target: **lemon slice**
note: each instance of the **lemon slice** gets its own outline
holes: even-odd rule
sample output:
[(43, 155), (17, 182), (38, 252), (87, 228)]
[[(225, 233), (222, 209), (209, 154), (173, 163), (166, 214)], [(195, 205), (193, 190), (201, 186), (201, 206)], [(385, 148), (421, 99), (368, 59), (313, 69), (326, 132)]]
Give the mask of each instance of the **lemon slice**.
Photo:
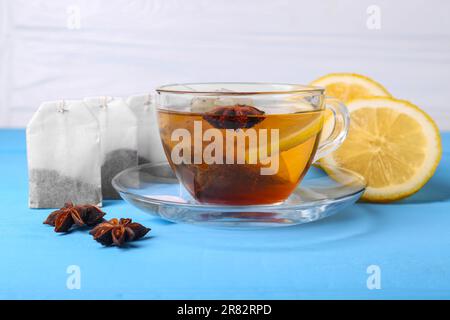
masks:
[(381, 97), (391, 97), (391, 94), (379, 83), (368, 77), (362, 75), (350, 73), (332, 73), (324, 76), (311, 82), (311, 85), (316, 86), (324, 87), (326, 95), (339, 99), (346, 104), (350, 101), (356, 99), (367, 98), (376, 96)]
[(279, 142), (279, 153), (290, 149), (306, 141), (312, 137), (320, 133), (322, 129), (323, 125), (323, 113), (318, 113), (310, 120), (312, 121), (300, 130), (295, 131), (291, 131), (287, 130), (286, 132), (282, 132)]
[[(281, 153), (297, 146), (305, 142), (311, 138), (317, 135), (321, 132), (323, 125), (323, 112), (310, 112), (308, 113), (303, 113), (298, 116), (294, 115), (290, 120), (283, 119), (283, 123), (279, 129), (278, 151)], [(268, 128), (277, 128), (280, 124), (276, 116), (270, 116), (261, 123)], [(246, 154), (246, 162), (252, 154), (254, 160), (258, 158), (259, 147), (255, 148), (250, 148)], [(267, 145), (267, 155), (271, 157), (272, 153), (271, 141)], [(259, 129), (265, 129), (262, 125)], [(287, 117), (283, 116), (281, 117), (285, 118)]]
[(353, 100), (347, 104), (351, 118), (350, 130), (347, 138), (340, 148), (320, 160), (322, 167), (333, 177), (332, 165), (352, 170), (364, 176), (368, 184), (366, 191), (363, 196), (364, 200), (375, 202), (387, 202), (397, 200), (409, 196), (417, 191), (432, 177), (439, 163), (442, 152), (440, 135), (437, 126), (430, 117), (416, 106), (406, 101), (389, 98), (369, 98)]
[[(332, 73), (319, 78), (311, 82), (310, 85), (323, 87), (326, 89), (325, 94), (340, 100), (345, 104), (354, 99), (367, 98), (376, 96), (383, 97), (391, 97), (391, 95), (381, 84), (370, 78), (362, 75), (351, 73)], [(325, 140), (332, 132), (334, 125), (334, 119), (330, 110), (326, 110), (324, 114), (324, 123), (321, 141)]]

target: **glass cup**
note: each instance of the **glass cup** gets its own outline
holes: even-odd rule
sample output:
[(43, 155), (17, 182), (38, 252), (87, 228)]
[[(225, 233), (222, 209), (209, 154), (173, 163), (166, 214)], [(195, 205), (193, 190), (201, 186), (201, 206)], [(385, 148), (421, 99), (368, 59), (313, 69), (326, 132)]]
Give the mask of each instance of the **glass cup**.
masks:
[(230, 205), (243, 205), (276, 204), (285, 201), (301, 181), (312, 163), (339, 147), (346, 137), (349, 126), (349, 116), (345, 105), (336, 99), (324, 97), (324, 88), (291, 84), (253, 83), (194, 83), (165, 85), (157, 89), (157, 106), (158, 122), (162, 144), (169, 163), (179, 180), (187, 190), (198, 202), (211, 204)]

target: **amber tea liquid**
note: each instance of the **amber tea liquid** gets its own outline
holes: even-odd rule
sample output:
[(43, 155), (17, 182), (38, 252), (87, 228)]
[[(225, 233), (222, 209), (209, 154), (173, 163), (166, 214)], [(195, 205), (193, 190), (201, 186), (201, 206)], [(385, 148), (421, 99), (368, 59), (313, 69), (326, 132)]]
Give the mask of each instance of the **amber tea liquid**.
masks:
[[(236, 129), (248, 134), (247, 130), (254, 130), (257, 137), (260, 130), (265, 130), (270, 133), (274, 129), (278, 130), (278, 150), (271, 153), (272, 157), (278, 157), (277, 169), (274, 174), (266, 175), (261, 174), (261, 168), (267, 167), (267, 163), (263, 163), (260, 158), (256, 163), (250, 163), (248, 156), (252, 150), (249, 142), (245, 151), (246, 157), (244, 163), (237, 163), (237, 150), (234, 150), (235, 163), (226, 163), (225, 158), (230, 149), (236, 149), (238, 144), (231, 144), (226, 141), (227, 129), (219, 129), (205, 119), (205, 114), (188, 113), (162, 110), (158, 110), (159, 125), (163, 146), (169, 162), (177, 177), (193, 197), (203, 203), (234, 205), (276, 204), (286, 200), (309, 169), (317, 148), (323, 123), (323, 111), (316, 111), (291, 114), (275, 114), (255, 115), (250, 117), (260, 117), (254, 121), (255, 125), (250, 128)], [(222, 134), (223, 156), (223, 163), (198, 163), (199, 156), (199, 150), (205, 150), (213, 141), (206, 141), (194, 134), (195, 126), (200, 127), (205, 132), (209, 129), (219, 130)], [(173, 138), (173, 132), (178, 129), (186, 129), (190, 134), (190, 141), (191, 149), (188, 155), (188, 161), (181, 163), (172, 159), (174, 149), (181, 141)], [(237, 120), (232, 116), (219, 119), (228, 123)], [(258, 141), (257, 148), (261, 146), (262, 141)]]

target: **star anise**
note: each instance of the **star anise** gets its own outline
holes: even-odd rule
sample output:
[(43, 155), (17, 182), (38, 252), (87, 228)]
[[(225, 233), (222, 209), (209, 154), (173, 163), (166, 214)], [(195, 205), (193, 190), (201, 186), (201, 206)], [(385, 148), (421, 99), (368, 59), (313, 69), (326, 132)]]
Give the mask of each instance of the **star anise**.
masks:
[(103, 220), (105, 213), (96, 206), (90, 205), (76, 205), (76, 206), (72, 203), (66, 203), (64, 207), (51, 213), (44, 222), (44, 223), (55, 227), (55, 232), (67, 232), (74, 224), (78, 226), (91, 226), (95, 225), (99, 223)]
[(254, 126), (264, 120), (264, 112), (252, 106), (246, 105), (241, 105), (237, 104), (232, 106), (219, 106), (213, 109), (209, 112), (204, 115), (203, 118), (216, 128), (221, 129), (237, 129), (250, 128)]
[(145, 236), (151, 229), (147, 228), (142, 225), (138, 223), (133, 223), (131, 219), (117, 219), (115, 218), (108, 221), (102, 223), (93, 228), (89, 233), (95, 238), (93, 239), (97, 241), (106, 246), (113, 245), (119, 246), (123, 246), (125, 242), (137, 240)]

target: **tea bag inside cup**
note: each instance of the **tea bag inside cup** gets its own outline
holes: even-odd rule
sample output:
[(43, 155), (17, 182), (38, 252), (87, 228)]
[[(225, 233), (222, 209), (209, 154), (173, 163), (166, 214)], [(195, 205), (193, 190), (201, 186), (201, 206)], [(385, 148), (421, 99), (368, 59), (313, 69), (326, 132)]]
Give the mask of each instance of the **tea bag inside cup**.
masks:
[(137, 142), (137, 119), (124, 100), (120, 98), (106, 97), (93, 97), (84, 99), (90, 111), (95, 115), (99, 123), (101, 138), (101, 180), (103, 199), (119, 199), (120, 197), (113, 187), (111, 182), (115, 175), (128, 168), (138, 165)]
[[(204, 113), (210, 111), (214, 108), (220, 106), (248, 105), (253, 106), (253, 100), (249, 98), (242, 97), (222, 96), (197, 96), (192, 99), (191, 104), (191, 111), (198, 113)], [(234, 92), (234, 91), (224, 88), (216, 90), (218, 92)]]
[(133, 95), (128, 98), (127, 103), (137, 118), (137, 136), (138, 140), (137, 144), (138, 148), (138, 154), (139, 164), (161, 162), (166, 160), (160, 137), (157, 121), (156, 108), (153, 102), (151, 94), (146, 94), (142, 95)]
[(102, 201), (100, 170), (100, 135), (98, 122), (83, 101), (57, 101), (53, 102), (44, 102), (33, 117), (27, 127), (27, 148), (29, 183), (29, 208), (60, 208), (67, 202), (83, 204), (101, 205)]

